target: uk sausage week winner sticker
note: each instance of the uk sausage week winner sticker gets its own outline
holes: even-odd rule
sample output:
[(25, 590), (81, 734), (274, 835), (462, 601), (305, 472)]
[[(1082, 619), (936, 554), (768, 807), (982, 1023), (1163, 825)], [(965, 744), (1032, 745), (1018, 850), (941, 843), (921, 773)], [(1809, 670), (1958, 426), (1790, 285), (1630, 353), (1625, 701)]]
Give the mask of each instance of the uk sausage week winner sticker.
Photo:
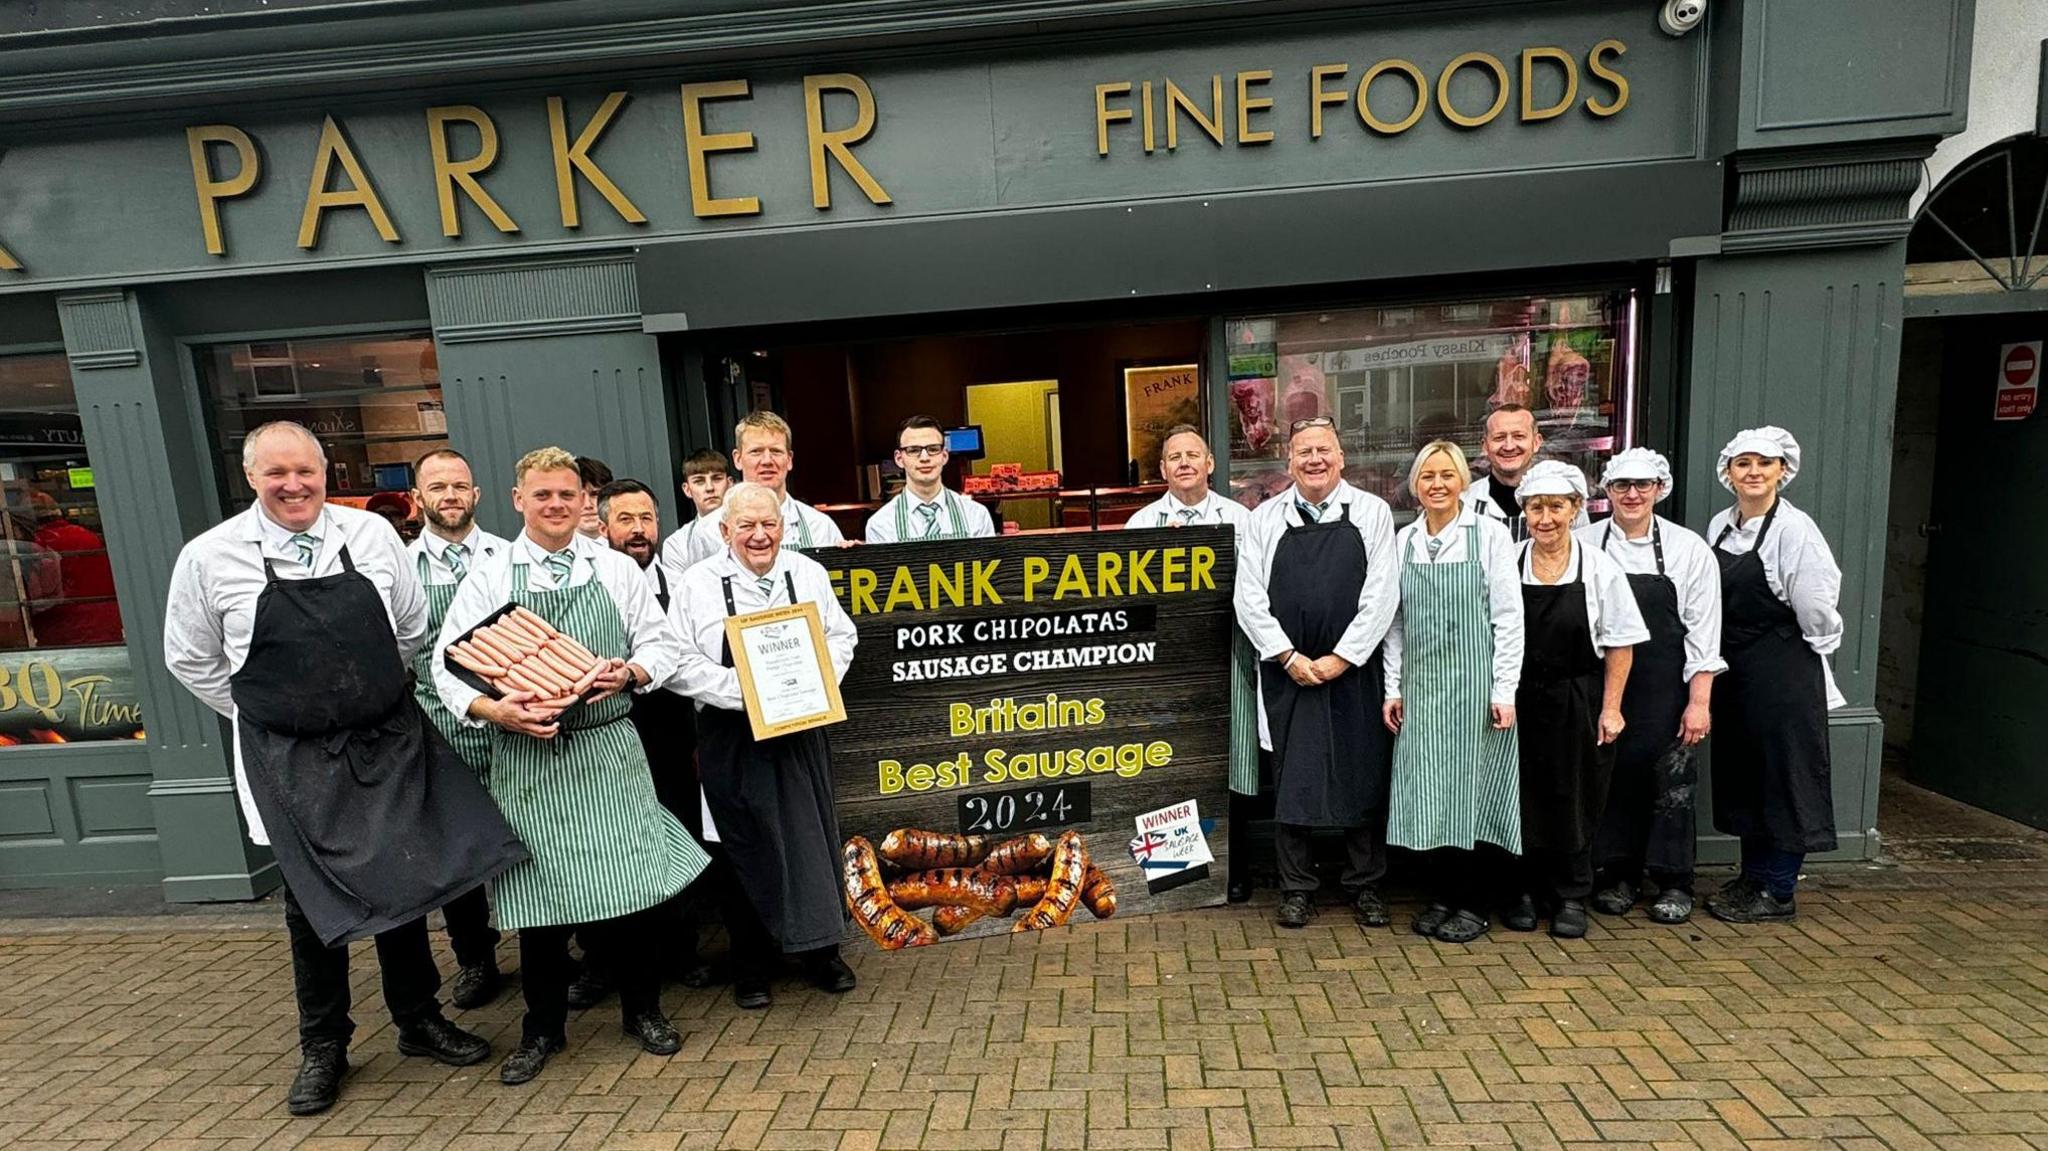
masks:
[(1130, 842), (1130, 851), (1146, 880), (1149, 893), (1156, 895), (1208, 877), (1208, 865), (1215, 860), (1202, 829), (1197, 800), (1189, 800), (1134, 817), (1137, 835)]

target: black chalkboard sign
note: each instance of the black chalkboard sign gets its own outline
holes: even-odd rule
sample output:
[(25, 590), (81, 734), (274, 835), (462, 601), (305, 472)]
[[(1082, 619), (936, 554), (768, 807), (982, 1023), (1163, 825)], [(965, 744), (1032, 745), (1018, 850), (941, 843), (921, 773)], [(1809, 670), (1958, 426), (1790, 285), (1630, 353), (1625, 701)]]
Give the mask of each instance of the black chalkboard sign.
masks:
[[(1231, 529), (1214, 527), (970, 539), (813, 551), (859, 630), (857, 653), (842, 686), (849, 720), (829, 730), (841, 833), (877, 847), (883, 881), (904, 884), (925, 864), (950, 867), (997, 850), (983, 868), (1016, 863), (998, 845), (1017, 836), (1080, 833), (1089, 861), (1114, 886), (1119, 916), (1220, 903), (1225, 861), (1234, 549)], [(1009, 930), (1030, 919), (1031, 903), (1020, 903), (1004, 914), (984, 913), (956, 933), (967, 936)], [(938, 933), (898, 921), (891, 941), (931, 942)], [(909, 913), (949, 927), (944, 903)], [(1048, 874), (1048, 860), (1016, 865), (1026, 880)], [(1085, 901), (1067, 921), (1084, 922), (1091, 914)], [(1140, 816), (1175, 809), (1141, 829)], [(899, 885), (897, 903), (922, 903)], [(866, 857), (851, 849), (847, 867), (859, 868)], [(856, 898), (856, 920), (876, 909)]]

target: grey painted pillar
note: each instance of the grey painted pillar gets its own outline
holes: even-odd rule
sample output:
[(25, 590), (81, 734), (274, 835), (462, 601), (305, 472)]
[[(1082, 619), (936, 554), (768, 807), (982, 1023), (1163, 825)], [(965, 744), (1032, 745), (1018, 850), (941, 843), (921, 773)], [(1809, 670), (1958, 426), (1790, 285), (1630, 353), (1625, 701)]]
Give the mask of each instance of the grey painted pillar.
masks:
[[(1699, 261), (1693, 304), (1684, 476), (1684, 520), (1698, 531), (1734, 498), (1719, 485), (1714, 468), (1719, 449), (1741, 428), (1773, 423), (1789, 429), (1802, 445), (1802, 469), (1785, 498), (1815, 517), (1843, 569), (1844, 644), (1831, 661), (1848, 706), (1830, 714), (1834, 802), (1842, 858), (1870, 858), (1879, 851), (1876, 823), (1883, 723), (1874, 705), (1892, 434), (1902, 320), (1907, 199), (1919, 178), (1918, 154), (1825, 156), (1800, 163), (1774, 158), (1754, 166), (1737, 159), (1737, 192), (1720, 256)], [(1702, 843), (1703, 858), (1731, 858), (1734, 844), (1711, 834)]]
[(551, 444), (605, 461), (618, 476), (640, 479), (657, 492), (665, 531), (677, 525), (677, 497), (669, 411), (657, 338), (643, 332), (632, 254), (620, 253), (437, 268), (427, 273), (427, 287), (452, 443), (471, 458), (484, 496), (478, 516), (489, 529), (510, 536), (518, 527), (509, 502), (513, 464), (528, 449)]
[(59, 314), (95, 478), (133, 671), (143, 698), (152, 781), (149, 790), (156, 821), (166, 898), (176, 903), (252, 899), (276, 886), (280, 878), (267, 850), (248, 842), (232, 783), (230, 738), (224, 723), (173, 679), (164, 666), (162, 639), (167, 591), (176, 555), (187, 539), (212, 526), (219, 514), (212, 486), (195, 479), (213, 474), (204, 444), (198, 442), (172, 337), (149, 319), (132, 292), (115, 291), (59, 297)]

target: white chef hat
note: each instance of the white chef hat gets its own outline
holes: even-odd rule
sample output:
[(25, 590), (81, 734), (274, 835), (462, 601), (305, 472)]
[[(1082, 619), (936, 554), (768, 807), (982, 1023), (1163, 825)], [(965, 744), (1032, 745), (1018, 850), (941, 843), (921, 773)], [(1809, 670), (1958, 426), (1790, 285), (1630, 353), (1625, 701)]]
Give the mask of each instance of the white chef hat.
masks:
[(1721, 451), (1717, 463), (1717, 475), (1723, 487), (1733, 492), (1733, 486), (1728, 477), (1729, 464), (1738, 456), (1752, 453), (1769, 458), (1782, 459), (1784, 467), (1779, 483), (1780, 490), (1793, 480), (1800, 468), (1801, 450), (1791, 432), (1776, 426), (1767, 425), (1738, 432)]
[(1572, 496), (1584, 502), (1588, 494), (1588, 486), (1584, 475), (1576, 466), (1557, 460), (1543, 460), (1531, 466), (1516, 489), (1517, 504), (1525, 504), (1536, 496)]
[(1600, 485), (1604, 488), (1619, 480), (1652, 480), (1659, 484), (1655, 501), (1660, 501), (1670, 496), (1673, 486), (1673, 474), (1666, 456), (1652, 449), (1639, 447), (1625, 450), (1613, 456), (1608, 462), (1601, 477)]

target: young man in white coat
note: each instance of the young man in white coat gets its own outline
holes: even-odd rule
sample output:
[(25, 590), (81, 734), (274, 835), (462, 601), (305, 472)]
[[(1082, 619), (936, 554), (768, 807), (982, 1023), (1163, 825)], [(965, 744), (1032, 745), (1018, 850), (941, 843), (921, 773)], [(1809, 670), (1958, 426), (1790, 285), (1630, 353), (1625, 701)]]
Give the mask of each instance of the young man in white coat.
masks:
[(997, 532), (987, 508), (943, 486), (943, 472), (950, 458), (941, 425), (931, 416), (916, 415), (907, 418), (899, 428), (894, 459), (905, 475), (905, 488), (869, 517), (864, 533), (867, 544), (877, 544), (994, 536)]
[(1283, 895), (1276, 921), (1285, 928), (1303, 928), (1314, 914), (1313, 895), (1319, 885), (1309, 849), (1313, 828), (1342, 829), (1348, 856), (1341, 880), (1358, 921), (1367, 926), (1385, 926), (1390, 918), (1378, 885), (1386, 870), (1385, 837), (1392, 739), (1380, 718), (1384, 676), (1380, 648), (1397, 611), (1399, 570), (1394, 562), (1392, 513), (1384, 501), (1343, 481), (1344, 454), (1331, 418), (1296, 420), (1288, 439), (1289, 473), (1295, 485), (1257, 508), (1242, 536), (1235, 599), (1238, 619), (1260, 658), (1260, 684), (1274, 779), (1277, 863)]
[(451, 1025), (442, 1014), (424, 914), (524, 861), (526, 854), (470, 770), (426, 723), (406, 684), (406, 666), (424, 641), (428, 604), (402, 543), (384, 517), (326, 502), (327, 459), (317, 439), (301, 425), (277, 421), (252, 430), (243, 443), (243, 465), (257, 503), (189, 542), (178, 556), (169, 591), (164, 636), (165, 665), (195, 696), (235, 725), (234, 778), (251, 841), (272, 847), (284, 880), (284, 908), (298, 1009), (302, 1063), (286, 1097), (291, 1114), (326, 1111), (338, 1096), (352, 1031), (348, 942), (372, 936), (400, 1051), (460, 1066), (489, 1057), (489, 1041)]
[[(840, 545), (845, 539), (832, 518), (788, 494), (787, 480), (795, 465), (792, 428), (781, 416), (769, 411), (753, 411), (736, 424), (733, 458), (745, 481), (769, 487), (779, 499), (788, 545), (798, 549)], [(686, 530), (672, 534), (662, 547), (661, 560), (672, 578), (681, 576), (693, 565), (726, 549), (720, 528), (723, 507), (715, 513), (699, 516)]]

